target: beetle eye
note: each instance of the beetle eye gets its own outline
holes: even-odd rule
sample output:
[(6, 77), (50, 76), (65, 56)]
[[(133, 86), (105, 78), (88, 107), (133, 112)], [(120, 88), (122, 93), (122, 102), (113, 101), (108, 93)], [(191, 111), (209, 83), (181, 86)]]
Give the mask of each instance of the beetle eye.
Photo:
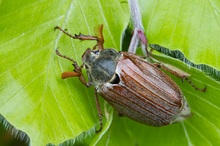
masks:
[(100, 51), (99, 50), (98, 50), (91, 51), (95, 54), (98, 55)]
[(120, 79), (118, 75), (116, 74), (115, 73), (112, 79), (111, 79), (109, 83), (114, 84), (118, 84), (120, 81)]
[(86, 69), (90, 68), (88, 66), (84, 64), (85, 69)]

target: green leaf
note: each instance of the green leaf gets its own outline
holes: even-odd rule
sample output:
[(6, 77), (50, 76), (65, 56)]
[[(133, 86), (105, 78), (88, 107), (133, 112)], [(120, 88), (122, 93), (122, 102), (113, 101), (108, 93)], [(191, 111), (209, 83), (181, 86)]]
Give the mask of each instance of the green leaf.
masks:
[[(207, 76), (202, 72), (186, 65), (179, 61), (166, 56), (157, 56), (158, 60), (175, 66), (191, 74), (191, 79), (194, 84), (202, 88), (205, 83), (208, 90), (204, 93), (196, 91), (186, 82), (182, 83), (180, 79), (169, 74), (181, 88), (191, 108), (193, 115), (191, 118), (181, 123), (159, 128), (151, 127), (141, 124), (124, 117), (121, 118), (114, 114), (110, 105), (101, 99), (101, 106), (104, 114), (103, 129), (100, 133), (96, 134), (94, 129), (99, 127), (98, 117), (95, 102), (93, 88), (86, 89), (76, 78), (62, 80), (59, 75), (65, 71), (71, 71), (73, 68), (70, 62), (57, 56), (54, 51), (58, 46), (61, 53), (73, 58), (81, 65), (81, 56), (86, 49), (94, 46), (94, 42), (82, 42), (72, 39), (58, 31), (52, 30), (57, 25), (67, 29), (69, 33), (74, 34), (80, 32), (84, 34), (94, 34), (94, 27), (100, 24), (104, 24), (105, 48), (111, 47), (120, 50), (122, 39), (122, 34), (129, 22), (129, 8), (127, 2), (114, 0), (111, 1), (101, 0), (94, 1), (90, 0), (85, 1), (75, 0), (58, 1), (52, 0), (35, 1), (31, 0), (10, 1), (2, 0), (0, 3), (0, 33), (1, 37), (0, 42), (0, 56), (1, 60), (0, 75), (0, 113), (12, 124), (18, 129), (22, 130), (28, 134), (32, 145), (60, 144), (65, 145), (71, 145), (75, 144), (82, 145), (170, 145), (220, 145), (220, 102), (219, 98), (220, 92), (220, 83)], [(219, 10), (220, 5), (217, 0), (203, 1), (196, 0), (192, 1), (187, 0), (182, 2), (165, 0), (164, 1), (140, 0), (141, 11), (143, 15), (143, 22), (149, 42), (157, 44), (173, 50), (179, 49), (190, 61), (196, 64), (204, 63), (220, 71), (218, 58), (220, 57), (219, 26), (220, 15)]]
[(17, 128), (27, 133), (31, 140), (32, 145), (41, 146), (49, 143), (58, 144), (65, 140), (73, 138), (85, 131), (98, 126), (98, 118), (95, 104), (93, 88), (88, 89), (81, 84), (77, 78), (74, 79), (62, 80), (60, 76), (63, 71), (71, 71), (73, 68), (70, 62), (55, 55), (55, 50), (58, 46), (61, 52), (81, 63), (81, 56), (88, 47), (94, 46), (94, 42), (81, 42), (76, 40), (72, 40), (58, 31), (54, 31), (54, 27), (58, 25), (69, 30), (67, 31), (73, 34), (81, 32), (85, 34), (90, 34), (94, 35), (94, 27), (100, 24), (104, 24), (105, 45), (119, 50), (121, 37), (123, 32), (129, 20), (128, 4), (117, 1), (70, 1), (72, 0), (62, 1), (47, 0), (39, 1), (28, 1), (23, 0), (17, 1), (12, 1), (2, 0), (0, 7), (0, 17), (1, 21), (0, 26), (1, 37), (0, 42), (0, 52), (1, 62), (0, 75), (1, 85), (0, 94), (0, 113)]
[(143, 20), (143, 24), (146, 29), (146, 31), (150, 44), (159, 44), (165, 47), (173, 49), (177, 49), (181, 50), (186, 57), (193, 62), (197, 64), (208, 64), (220, 71), (220, 64), (219, 60), (220, 54), (215, 52), (217, 52), (220, 50), (219, 43), (219, 33), (220, 11), (220, 4), (218, 0), (214, 0), (204, 1), (196, 0), (192, 1), (188, 0), (182, 1), (172, 1), (166, 0), (162, 2), (160, 1), (151, 1), (147, 2), (143, 0), (141, 0), (140, 5), (142, 9)]
[(0, 114), (0, 145), (8, 146), (11, 145), (11, 146), (14, 145), (27, 145), (30, 141), (30, 139), (27, 134), (22, 131), (18, 130), (12, 125)]

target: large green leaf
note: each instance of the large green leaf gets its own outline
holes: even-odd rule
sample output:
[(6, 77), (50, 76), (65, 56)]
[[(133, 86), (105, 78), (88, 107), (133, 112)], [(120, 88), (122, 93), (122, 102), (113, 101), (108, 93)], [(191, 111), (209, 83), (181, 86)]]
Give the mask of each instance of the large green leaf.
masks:
[(52, 0), (36, 1), (8, 1), (6, 0), (1, 2), (0, 9), (1, 27), (0, 25), (1, 35), (0, 45), (1, 67), (0, 78), (1, 82), (0, 101), (0, 112), (12, 124), (16, 127), (26, 132), (30, 137), (32, 145), (45, 145), (50, 142), (56, 144), (68, 139), (74, 138), (83, 131), (86, 131), (98, 124), (97, 111), (95, 107), (95, 103), (93, 89), (88, 89), (81, 84), (78, 79), (62, 80), (60, 76), (63, 70), (74, 70), (70, 62), (60, 58), (55, 54), (55, 49), (59, 46), (61, 52), (72, 57), (81, 63), (81, 56), (87, 47), (92, 47), (95, 43), (89, 43), (72, 40), (59, 32), (52, 29), (57, 25), (67, 28), (70, 33), (77, 33), (94, 34), (94, 27), (100, 24), (104, 24), (104, 33), (106, 40), (106, 46), (114, 47), (119, 49), (121, 36), (129, 20), (128, 5), (115, 0), (110, 2), (106, 1), (56, 1)]
[[(166, 56), (165, 57), (157, 56), (158, 60), (174, 65), (186, 71), (192, 75), (191, 79), (197, 86), (202, 87), (205, 83), (208, 87), (207, 92), (203, 93), (195, 90), (187, 83), (183, 83), (178, 78), (171, 76), (178, 84), (181, 87), (192, 110), (193, 114), (192, 118), (184, 122), (161, 128), (150, 127), (145, 125), (140, 124), (124, 117), (120, 118), (116, 114), (112, 114), (112, 108), (101, 99), (102, 110), (105, 116), (104, 121), (104, 128), (101, 133), (96, 134), (95, 129), (98, 125), (98, 118), (95, 106), (94, 94), (92, 88), (88, 89), (81, 84), (76, 78), (64, 80), (60, 79), (60, 74), (64, 71), (69, 71), (73, 69), (70, 62), (58, 57), (54, 51), (58, 46), (61, 52), (73, 58), (81, 64), (81, 56), (87, 47), (92, 47), (95, 42), (81, 42), (76, 40), (72, 40), (58, 31), (53, 31), (53, 28), (57, 25), (67, 29), (72, 34), (81, 32), (85, 34), (94, 34), (94, 27), (101, 23), (104, 24), (105, 47), (112, 47), (120, 50), (122, 34), (129, 22), (129, 15), (128, 2), (115, 0), (109, 1), (104, 0), (96, 1), (89, 0), (83, 1), (78, 0), (56, 1), (51, 0), (37, 1), (30, 0), (10, 1), (2, 0), (0, 6), (0, 32), (1, 36), (0, 43), (0, 55), (1, 59), (0, 78), (0, 113), (12, 124), (17, 128), (24, 131), (29, 135), (32, 145), (45, 145), (49, 143), (56, 144), (63, 142), (63, 145), (79, 144), (116, 145), (213, 145), (220, 144), (220, 105), (219, 94), (220, 96), (219, 82), (213, 80), (200, 71), (193, 69), (181, 62)], [(150, 43), (156, 43), (171, 49), (180, 49), (188, 59), (195, 63), (203, 63), (220, 70), (219, 60), (218, 62), (220, 47), (219, 38), (220, 32), (219, 21), (220, 16), (219, 11), (220, 5), (217, 0), (203, 1), (196, 0), (192, 2), (188, 0), (180, 2), (165, 0), (164, 1), (140, 0), (143, 22)]]

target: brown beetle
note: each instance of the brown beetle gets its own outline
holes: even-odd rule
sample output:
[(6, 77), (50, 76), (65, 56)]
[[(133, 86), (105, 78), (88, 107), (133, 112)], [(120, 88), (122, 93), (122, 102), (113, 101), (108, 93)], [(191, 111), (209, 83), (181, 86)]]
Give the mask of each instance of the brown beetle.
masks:
[[(56, 54), (73, 62), (74, 71), (70, 72), (65, 72), (62, 74), (62, 78), (73, 77), (79, 77), (80, 81), (87, 87), (94, 86), (97, 106), (99, 112), (100, 124), (100, 131), (102, 127), (102, 117), (97, 95), (97, 92), (121, 114), (134, 120), (152, 126), (164, 126), (176, 122), (182, 121), (191, 115), (190, 109), (186, 100), (182, 92), (175, 82), (157, 67), (161, 67), (171, 72), (182, 78), (186, 79), (190, 82), (187, 77), (190, 75), (183, 73), (174, 73), (175, 71), (168, 68), (158, 63), (151, 63), (140, 57), (132, 53), (126, 52), (117, 52), (113, 49), (104, 49), (103, 45), (104, 41), (103, 35), (102, 33), (103, 25), (100, 25), (97, 37), (95, 36), (85, 35), (81, 34), (73, 36), (69, 34), (59, 27), (55, 27), (74, 39), (85, 40), (96, 40), (98, 44), (91, 49), (86, 50), (82, 57), (83, 65), (79, 67), (76, 61), (59, 53), (58, 49), (56, 50)], [(88, 81), (87, 83), (84, 77), (81, 70), (84, 66), (87, 71)]]

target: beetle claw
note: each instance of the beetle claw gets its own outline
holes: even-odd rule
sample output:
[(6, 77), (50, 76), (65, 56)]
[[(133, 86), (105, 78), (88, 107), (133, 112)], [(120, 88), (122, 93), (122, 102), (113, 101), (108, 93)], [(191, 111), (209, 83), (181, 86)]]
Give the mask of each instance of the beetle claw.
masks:
[(206, 84), (205, 87), (201, 89), (202, 88), (199, 88), (195, 85), (193, 84), (191, 80), (186, 77), (185, 76), (185, 80), (196, 90), (203, 92), (205, 92), (207, 88)]

